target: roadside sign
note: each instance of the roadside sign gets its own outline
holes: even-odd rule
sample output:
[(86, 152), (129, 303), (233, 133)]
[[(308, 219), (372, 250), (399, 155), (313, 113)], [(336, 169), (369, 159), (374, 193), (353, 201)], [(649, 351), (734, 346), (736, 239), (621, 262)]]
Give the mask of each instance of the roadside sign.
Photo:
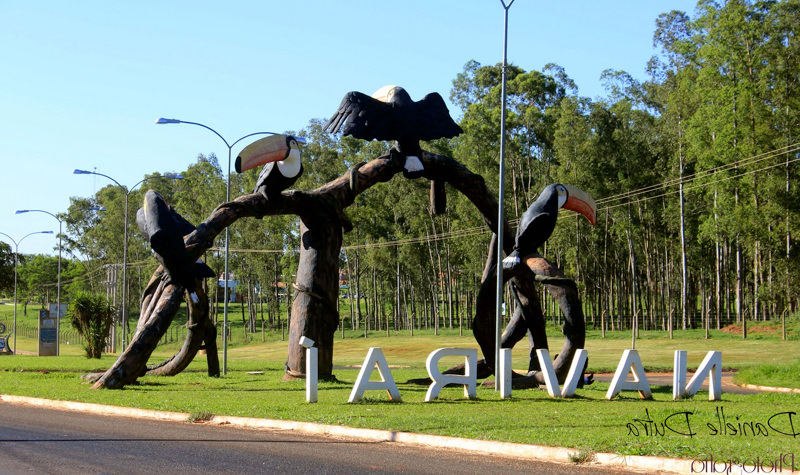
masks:
[(58, 348), (57, 319), (55, 315), (51, 316), (50, 310), (42, 309), (39, 312), (39, 347), (38, 356), (56, 356)]
[(64, 303), (60, 304), (60, 313), (59, 311), (59, 307), (57, 303), (50, 303), (49, 306), (50, 315), (54, 317), (58, 317), (62, 318), (67, 315), (68, 309), (68, 304)]

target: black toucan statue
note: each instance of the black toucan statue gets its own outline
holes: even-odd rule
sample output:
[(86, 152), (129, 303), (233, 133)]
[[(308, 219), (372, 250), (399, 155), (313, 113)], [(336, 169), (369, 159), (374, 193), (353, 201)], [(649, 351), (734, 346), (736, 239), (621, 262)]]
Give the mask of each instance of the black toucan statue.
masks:
[(237, 157), (235, 163), (235, 170), (239, 173), (264, 164), (253, 193), (259, 193), (269, 200), (278, 199), (283, 191), (293, 185), (303, 172), (301, 160), (301, 144), (305, 143), (305, 139), (288, 135), (272, 135), (253, 142), (244, 148)]
[(515, 244), (513, 252), (503, 260), (503, 269), (509, 269), (513, 268), (520, 263), (521, 259), (539, 249), (550, 237), (556, 225), (559, 209), (563, 208), (580, 213), (594, 226), (596, 222), (596, 206), (591, 196), (583, 190), (564, 184), (551, 184), (544, 189), (538, 197), (523, 214), (518, 225)]
[[(350, 92), (345, 95), (338, 109), (324, 126), (324, 130), (334, 134), (341, 131), (343, 135), (347, 135), (366, 140), (395, 141), (394, 147), (404, 156), (403, 173), (408, 178), (419, 178), (425, 170), (419, 158), (422, 152), (419, 142), (454, 137), (462, 133), (462, 129), (454, 122), (444, 101), (438, 93), (429, 93), (420, 101), (413, 101), (407, 91), (400, 86), (383, 86), (371, 96), (355, 91)], [(444, 211), (445, 203), (444, 187), (432, 181), (431, 186), (432, 206), (436, 215)]]
[(148, 239), (156, 258), (166, 271), (169, 279), (174, 283), (181, 286), (188, 292), (194, 303), (198, 303), (199, 299), (196, 293), (196, 279), (213, 277), (217, 274), (200, 260), (194, 261), (190, 259), (185, 247), (183, 236), (195, 231), (195, 227), (168, 205), (162, 196), (153, 190), (149, 190), (145, 195), (143, 206), (138, 210), (136, 219), (140, 230)]

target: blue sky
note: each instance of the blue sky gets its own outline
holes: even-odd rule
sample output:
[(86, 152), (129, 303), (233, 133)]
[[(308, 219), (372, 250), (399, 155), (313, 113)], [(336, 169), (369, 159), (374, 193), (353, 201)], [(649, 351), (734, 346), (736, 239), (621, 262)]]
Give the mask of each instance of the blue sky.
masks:
[[(230, 142), (252, 132), (300, 130), (313, 118), (325, 118), (334, 112), (345, 92), (356, 90), (370, 94), (385, 84), (403, 85), (415, 100), (435, 90), (447, 99), (453, 80), (470, 59), (489, 65), (502, 61), (503, 9), (500, 0), (384, 0), (202, 1), (116, 1), (0, 0), (0, 150), (3, 154), (0, 184), (0, 230), (17, 240), (30, 232), (58, 229), (58, 221), (42, 213), (15, 214), (16, 209), (41, 209), (54, 213), (66, 212), (70, 196), (89, 196), (110, 182), (101, 177), (72, 175), (73, 168), (95, 169), (130, 187), (148, 173), (184, 171), (200, 153), (217, 153), (224, 168), (228, 150), (219, 138), (203, 128), (190, 125), (154, 125), (158, 116), (202, 123), (215, 129)], [(508, 59), (525, 70), (541, 70), (546, 63), (558, 63), (578, 85), (580, 95), (595, 98), (605, 95), (598, 77), (607, 68), (622, 70), (644, 80), (647, 60), (653, 55), (652, 36), (657, 15), (674, 9), (693, 13), (696, 0), (543, 1), (516, 0), (509, 9)], [(55, 254), (55, 235), (35, 235), (23, 240), (19, 252)], [(247, 143), (247, 139), (233, 148), (233, 157)]]

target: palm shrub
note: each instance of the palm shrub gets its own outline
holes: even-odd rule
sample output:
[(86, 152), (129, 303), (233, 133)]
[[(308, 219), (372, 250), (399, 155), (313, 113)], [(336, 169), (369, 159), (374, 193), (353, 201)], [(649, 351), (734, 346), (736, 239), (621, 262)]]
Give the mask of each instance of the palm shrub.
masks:
[(70, 312), (72, 320), (72, 325), (80, 335), (84, 337), (86, 342), (84, 346), (87, 358), (100, 358), (113, 322), (113, 316), (116, 310), (104, 295), (87, 292), (78, 292), (70, 304)]

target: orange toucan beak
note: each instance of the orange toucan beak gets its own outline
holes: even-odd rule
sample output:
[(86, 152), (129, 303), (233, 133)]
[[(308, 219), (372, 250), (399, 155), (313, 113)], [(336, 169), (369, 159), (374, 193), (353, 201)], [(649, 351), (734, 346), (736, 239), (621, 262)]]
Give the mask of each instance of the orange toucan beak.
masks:
[(596, 223), (596, 206), (592, 197), (584, 191), (575, 187), (568, 185), (564, 185), (569, 194), (568, 198), (563, 208), (580, 213), (580, 214), (584, 215), (593, 227)]
[(289, 142), (289, 136), (277, 134), (269, 136), (258, 140), (245, 147), (238, 155), (235, 162), (235, 169), (238, 173), (272, 162), (283, 160), (287, 155), (290, 149)]

